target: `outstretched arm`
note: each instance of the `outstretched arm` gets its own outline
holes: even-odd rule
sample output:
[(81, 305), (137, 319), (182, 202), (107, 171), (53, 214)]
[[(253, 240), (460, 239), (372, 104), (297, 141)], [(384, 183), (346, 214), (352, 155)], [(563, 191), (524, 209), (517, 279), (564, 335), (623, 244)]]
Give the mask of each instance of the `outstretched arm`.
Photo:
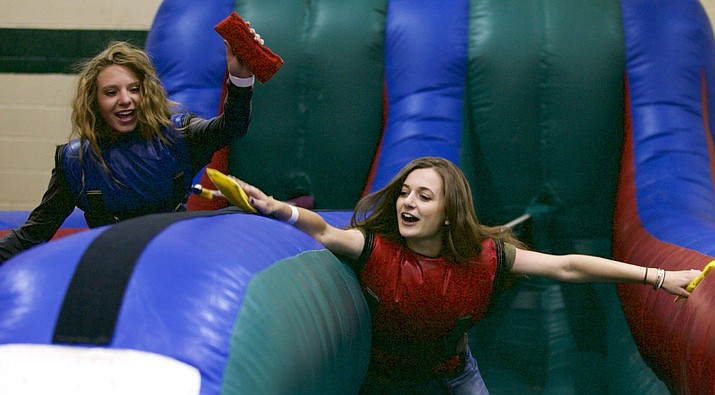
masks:
[(315, 239), (333, 253), (357, 259), (362, 251), (364, 244), (364, 235), (357, 229), (341, 229), (331, 226), (319, 215), (309, 210), (293, 206), (267, 195), (258, 188), (234, 177), (249, 198), (249, 202), (261, 213), (265, 215), (270, 215), (280, 220), (290, 223)]
[[(567, 255), (553, 255), (531, 251), (517, 249), (515, 260), (511, 272), (529, 275), (541, 276), (561, 281), (578, 283), (583, 282), (639, 283), (647, 284), (652, 286), (661, 282), (657, 268), (648, 268), (593, 256), (573, 254)], [(670, 271), (662, 272), (662, 288), (672, 294), (684, 297), (690, 296), (685, 287), (700, 274), (700, 270), (694, 270)]]

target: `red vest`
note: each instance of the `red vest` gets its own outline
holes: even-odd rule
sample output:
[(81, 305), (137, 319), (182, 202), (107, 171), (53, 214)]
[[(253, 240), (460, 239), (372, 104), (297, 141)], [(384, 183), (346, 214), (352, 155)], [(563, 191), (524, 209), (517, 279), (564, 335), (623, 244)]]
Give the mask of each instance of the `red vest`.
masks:
[(481, 254), (469, 263), (461, 264), (442, 258), (432, 258), (420, 255), (401, 245), (375, 234), (373, 248), (361, 273), (362, 287), (368, 298), (376, 298), (379, 302), (372, 319), (374, 345), (379, 348), (381, 343), (420, 345), (437, 341), (452, 334), (459, 319), (466, 320), (467, 328), (483, 317), (490, 303), (498, 264), (498, 255), (495, 240), (487, 239), (483, 242)]

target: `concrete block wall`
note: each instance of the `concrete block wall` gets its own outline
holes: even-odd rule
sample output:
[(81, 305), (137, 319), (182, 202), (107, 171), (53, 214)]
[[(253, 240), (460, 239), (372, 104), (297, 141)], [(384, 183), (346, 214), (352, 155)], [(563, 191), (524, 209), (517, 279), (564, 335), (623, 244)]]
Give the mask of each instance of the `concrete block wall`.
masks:
[(715, 0), (701, 0), (701, 3), (705, 9), (708, 15), (711, 22), (715, 21)]
[[(70, 104), (75, 84), (75, 76), (67, 73), (16, 73), (0, 72), (0, 131), (0, 210), (30, 210), (38, 204), (47, 185), (53, 164), (53, 154), (55, 145), (66, 142), (70, 133)], [(58, 2), (50, 2), (38, 0), (0, 0), (0, 32), (19, 29), (78, 30), (96, 30), (111, 34), (112, 31), (147, 31), (162, 0), (127, 0), (120, 2), (101, 0), (73, 0)], [(701, 0), (712, 22), (715, 17), (715, 0)], [(33, 46), (28, 41), (1, 45)]]

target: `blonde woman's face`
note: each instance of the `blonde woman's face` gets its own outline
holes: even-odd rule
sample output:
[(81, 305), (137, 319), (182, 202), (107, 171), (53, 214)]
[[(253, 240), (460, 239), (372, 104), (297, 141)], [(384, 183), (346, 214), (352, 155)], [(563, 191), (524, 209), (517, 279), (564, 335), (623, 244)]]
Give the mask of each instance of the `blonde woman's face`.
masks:
[(110, 127), (114, 131), (121, 134), (130, 132), (136, 129), (138, 122), (136, 112), (140, 102), (141, 97), (140, 82), (136, 74), (127, 67), (119, 65), (110, 65), (100, 71), (97, 77), (97, 96), (101, 116)]
[(396, 202), (397, 218), (400, 233), (412, 250), (423, 255), (432, 256), (437, 256), (441, 250), (443, 227), (446, 221), (444, 187), (442, 177), (432, 168), (414, 170), (406, 178)]

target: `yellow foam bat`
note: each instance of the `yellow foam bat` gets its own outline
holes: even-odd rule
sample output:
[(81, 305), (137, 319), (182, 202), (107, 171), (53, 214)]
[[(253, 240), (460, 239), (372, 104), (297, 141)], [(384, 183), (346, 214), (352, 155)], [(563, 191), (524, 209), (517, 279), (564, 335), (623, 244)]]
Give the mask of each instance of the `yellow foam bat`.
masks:
[(224, 197), (233, 205), (249, 212), (258, 213), (258, 212), (249, 202), (247, 194), (245, 192), (240, 186), (236, 180), (214, 169), (209, 168), (205, 169), (210, 179), (219, 190)]

